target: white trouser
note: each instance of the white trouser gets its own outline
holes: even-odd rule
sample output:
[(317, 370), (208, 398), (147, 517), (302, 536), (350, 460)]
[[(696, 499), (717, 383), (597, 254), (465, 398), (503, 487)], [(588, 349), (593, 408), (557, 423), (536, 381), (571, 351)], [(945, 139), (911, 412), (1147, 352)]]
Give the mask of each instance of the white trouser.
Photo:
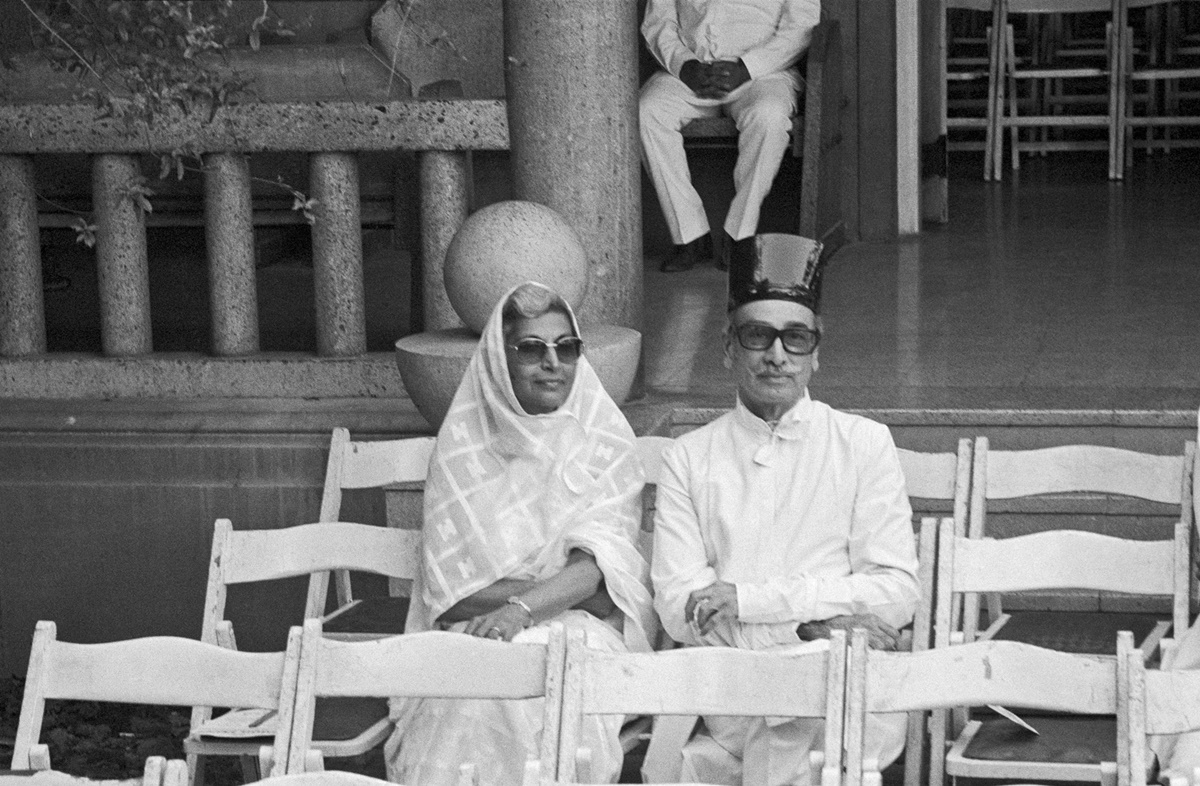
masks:
[(762, 202), (769, 191), (789, 142), (789, 133), (797, 107), (797, 96), (801, 83), (796, 70), (763, 75), (744, 84), (721, 99), (699, 98), (679, 79), (664, 71), (656, 72), (642, 87), (640, 97), (640, 130), (644, 163), (655, 187), (674, 244), (688, 243), (710, 231), (702, 200), (691, 183), (681, 130), (692, 119), (720, 116), (724, 111), (735, 120), (739, 132), (737, 161), (734, 172), (735, 194), (724, 224), (725, 232), (736, 240), (755, 234)]
[[(771, 719), (705, 716), (706, 733), (700, 732), (683, 748), (680, 781), (735, 786), (811, 786), (810, 751), (823, 750), (824, 720), (798, 719), (780, 722)], [(907, 717), (904, 713), (881, 715), (868, 715), (864, 738), (865, 758), (876, 758), (881, 770), (897, 759), (905, 744)]]

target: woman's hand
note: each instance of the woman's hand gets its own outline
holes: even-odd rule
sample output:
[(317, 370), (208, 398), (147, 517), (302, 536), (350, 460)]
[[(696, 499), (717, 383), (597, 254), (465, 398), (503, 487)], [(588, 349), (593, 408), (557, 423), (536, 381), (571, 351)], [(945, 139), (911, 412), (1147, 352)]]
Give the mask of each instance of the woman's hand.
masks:
[(472, 618), (463, 632), (469, 635), (497, 640), (510, 641), (519, 633), (531, 625), (533, 621), (528, 613), (520, 605), (513, 603), (506, 603), (493, 611)]

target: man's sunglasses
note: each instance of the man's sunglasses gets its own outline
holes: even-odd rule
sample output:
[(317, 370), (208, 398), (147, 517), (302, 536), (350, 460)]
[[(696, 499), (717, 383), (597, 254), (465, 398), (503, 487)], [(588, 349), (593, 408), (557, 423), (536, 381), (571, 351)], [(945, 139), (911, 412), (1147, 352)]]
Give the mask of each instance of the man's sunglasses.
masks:
[(770, 348), (779, 337), (786, 352), (793, 355), (810, 355), (816, 350), (820, 339), (820, 331), (802, 326), (779, 329), (769, 325), (754, 323), (739, 325), (734, 331), (740, 345), (747, 350), (764, 351)]
[(583, 341), (576, 337), (566, 337), (552, 343), (535, 338), (526, 338), (519, 341), (514, 345), (508, 345), (514, 351), (516, 360), (521, 365), (532, 365), (541, 364), (549, 351), (553, 349), (558, 361), (566, 365), (572, 365), (577, 362), (582, 353)]

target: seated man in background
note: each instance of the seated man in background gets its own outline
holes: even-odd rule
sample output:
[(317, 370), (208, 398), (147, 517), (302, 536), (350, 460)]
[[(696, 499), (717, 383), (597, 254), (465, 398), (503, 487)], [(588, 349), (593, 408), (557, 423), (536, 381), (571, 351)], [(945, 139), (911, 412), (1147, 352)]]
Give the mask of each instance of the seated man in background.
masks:
[(640, 128), (644, 162), (654, 184), (675, 248), (660, 266), (663, 271), (686, 271), (711, 252), (709, 223), (700, 197), (691, 183), (681, 130), (690, 120), (728, 113), (735, 121), (739, 131), (737, 161), (734, 174), (736, 192), (725, 221), (719, 266), (726, 267), (731, 243), (756, 233), (760, 209), (787, 149), (791, 118), (796, 114), (801, 78), (795, 66), (808, 46), (820, 15), (820, 0), (649, 0), (641, 30), (649, 49), (664, 70), (649, 77), (640, 94)]
[[(678, 438), (665, 454), (658, 486), (651, 576), (662, 625), (672, 638), (688, 646), (729, 646), (761, 650), (828, 636), (831, 629), (866, 628), (873, 648), (896, 649), (900, 642), (900, 629), (911, 621), (919, 596), (912, 514), (897, 453), (887, 426), (809, 399), (807, 383), (818, 367), (820, 244), (794, 235), (768, 234), (737, 242), (731, 258), (729, 320), (725, 336), (725, 364), (733, 373), (738, 393), (735, 409), (703, 427)], [(704, 717), (704, 728), (684, 746), (681, 781), (720, 784), (809, 784), (809, 751), (822, 749), (824, 722), (807, 719)], [(902, 752), (906, 728), (906, 716), (869, 716), (866, 733), (867, 753), (885, 767)]]

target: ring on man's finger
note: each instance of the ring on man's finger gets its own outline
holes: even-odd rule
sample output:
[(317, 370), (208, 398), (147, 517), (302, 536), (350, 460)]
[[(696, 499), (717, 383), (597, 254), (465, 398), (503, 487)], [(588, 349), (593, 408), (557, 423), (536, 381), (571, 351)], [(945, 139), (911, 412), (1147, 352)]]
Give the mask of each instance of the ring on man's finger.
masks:
[[(502, 638), (503, 635), (501, 630), (497, 627), (494, 626), (489, 629), (487, 633), (487, 637), (492, 638)], [(493, 632), (497, 635), (492, 636)]]

